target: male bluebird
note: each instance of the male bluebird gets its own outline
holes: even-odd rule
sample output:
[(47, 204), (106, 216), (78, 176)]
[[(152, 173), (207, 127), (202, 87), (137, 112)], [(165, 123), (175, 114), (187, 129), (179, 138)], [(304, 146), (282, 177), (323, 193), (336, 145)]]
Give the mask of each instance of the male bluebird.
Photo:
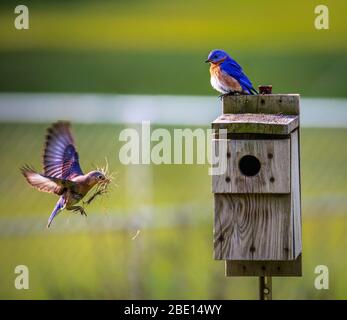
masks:
[(108, 179), (102, 171), (92, 171), (86, 174), (83, 173), (80, 167), (78, 154), (76, 150), (71, 132), (69, 123), (60, 121), (52, 125), (47, 131), (45, 146), (43, 156), (43, 161), (44, 171), (41, 175), (32, 168), (28, 166), (21, 167), (21, 172), (29, 183), (38, 190), (44, 192), (52, 193), (60, 196), (58, 201), (48, 220), (48, 228), (57, 214), (64, 209), (70, 210), (81, 213), (81, 215), (86, 215), (84, 208), (76, 205), (95, 185), (106, 183)]
[(210, 81), (213, 88), (218, 91), (223, 95), (234, 94), (257, 94), (257, 92), (254, 88), (251, 82), (248, 78), (243, 72), (242, 67), (223, 50), (212, 50), (208, 56), (208, 58), (205, 62), (210, 64), (210, 71), (211, 77)]

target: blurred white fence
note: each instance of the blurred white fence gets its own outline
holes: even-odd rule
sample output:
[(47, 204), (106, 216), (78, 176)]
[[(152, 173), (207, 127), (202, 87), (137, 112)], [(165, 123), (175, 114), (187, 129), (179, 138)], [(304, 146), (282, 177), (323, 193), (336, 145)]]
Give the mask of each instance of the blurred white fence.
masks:
[[(131, 95), (91, 94), (50, 94), (2, 93), (0, 97), (0, 121), (21, 122), (48, 122), (63, 119), (79, 123), (139, 123), (144, 120), (148, 120), (153, 123), (162, 124), (198, 125), (207, 125), (221, 113), (221, 102), (217, 97), (197, 96), (165, 96)], [(301, 98), (301, 125), (305, 127), (347, 127), (347, 99), (315, 98)]]

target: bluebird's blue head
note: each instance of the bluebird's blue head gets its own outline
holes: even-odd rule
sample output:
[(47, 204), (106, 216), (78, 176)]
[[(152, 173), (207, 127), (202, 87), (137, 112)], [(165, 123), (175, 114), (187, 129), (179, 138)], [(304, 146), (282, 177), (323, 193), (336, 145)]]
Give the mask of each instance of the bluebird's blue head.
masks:
[(229, 56), (225, 51), (217, 49), (215, 49), (210, 52), (206, 61), (204, 62), (209, 63), (214, 63), (214, 64), (222, 62), (228, 58), (229, 58)]

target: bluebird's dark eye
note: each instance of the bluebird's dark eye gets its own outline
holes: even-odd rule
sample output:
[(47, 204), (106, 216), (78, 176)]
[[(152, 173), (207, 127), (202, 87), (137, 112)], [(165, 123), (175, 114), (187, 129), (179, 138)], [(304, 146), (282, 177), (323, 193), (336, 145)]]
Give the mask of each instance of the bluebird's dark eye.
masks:
[(100, 174), (98, 177), (99, 180), (102, 180), (103, 178), (102, 174), (101, 176)]

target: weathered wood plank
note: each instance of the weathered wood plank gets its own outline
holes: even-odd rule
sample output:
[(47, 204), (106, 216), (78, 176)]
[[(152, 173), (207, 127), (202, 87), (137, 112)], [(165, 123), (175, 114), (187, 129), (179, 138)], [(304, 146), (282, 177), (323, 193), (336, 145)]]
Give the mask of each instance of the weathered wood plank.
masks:
[(212, 124), (212, 128), (217, 130), (220, 129), (226, 129), (228, 133), (247, 133), (270, 134), (290, 134), (293, 130), (297, 128), (299, 124), (298, 116), (294, 115), (287, 115), (261, 114), (254, 114), (247, 113), (243, 114), (224, 114), (218, 117)]
[(293, 231), (294, 253), (294, 258), (301, 254), (302, 250), (302, 237), (301, 233), (302, 231), (301, 210), (300, 187), (300, 175), (299, 140), (298, 129), (291, 134), (291, 191), (292, 195), (291, 214), (293, 221), (293, 225), (294, 233)]
[(295, 115), (299, 115), (299, 100), (300, 96), (297, 94), (271, 94), (267, 95), (249, 95), (231, 96), (227, 96), (223, 97), (223, 114), (252, 113), (278, 114)]
[[(219, 145), (223, 140), (213, 140), (215, 148), (215, 152), (213, 152), (213, 157), (217, 154), (220, 161), (226, 161), (227, 170), (224, 174), (212, 176), (212, 193), (290, 193), (290, 139), (270, 140), (227, 140), (227, 147), (226, 154), (218, 155)], [(247, 176), (240, 171), (240, 160), (247, 155), (251, 155), (257, 158), (260, 163), (260, 172), (253, 176)], [(253, 165), (250, 161), (249, 166)], [(215, 164), (215, 157), (213, 160)]]
[(293, 247), (290, 240), (293, 234), (289, 232), (291, 196), (289, 195), (253, 194), (215, 194), (214, 243), (214, 253), (215, 259), (224, 260), (289, 260), (293, 259)]
[(250, 249), (253, 244), (253, 238), (252, 231), (253, 233), (252, 221), (249, 211), (242, 207), (239, 207), (240, 203), (236, 201), (231, 201), (231, 197), (228, 195), (215, 195), (215, 211), (219, 214), (215, 214), (214, 229), (214, 251), (215, 259), (226, 259), (226, 257), (231, 256), (237, 259), (243, 259), (252, 260), (252, 253)]
[(225, 275), (230, 277), (237, 276), (252, 276), (256, 277), (261, 276), (302, 276), (302, 259), (301, 254), (294, 260), (282, 261), (245, 261), (235, 260), (231, 261), (229, 260), (225, 262)]
[(253, 237), (254, 245), (253, 260), (270, 260), (274, 259), (279, 260), (293, 260), (293, 251), (292, 234), (290, 226), (290, 210), (291, 204), (290, 199), (290, 195), (260, 195), (254, 199), (256, 207), (254, 210), (256, 214), (253, 215)]

